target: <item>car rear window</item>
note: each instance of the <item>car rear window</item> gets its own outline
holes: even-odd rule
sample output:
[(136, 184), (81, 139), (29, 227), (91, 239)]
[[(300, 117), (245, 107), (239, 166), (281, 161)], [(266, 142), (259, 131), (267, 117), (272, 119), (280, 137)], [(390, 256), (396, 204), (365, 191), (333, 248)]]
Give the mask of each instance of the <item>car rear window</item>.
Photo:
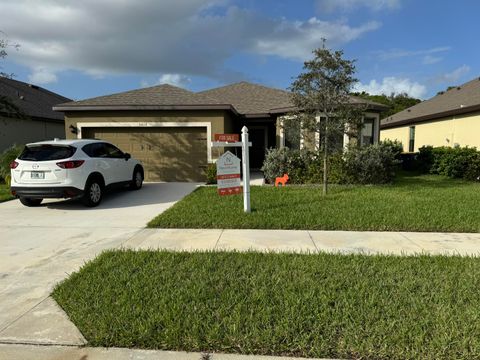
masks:
[(69, 158), (76, 152), (76, 148), (72, 146), (53, 145), (47, 144), (43, 144), (41, 145), (34, 145), (26, 146), (23, 151), (19, 157), (20, 160), (31, 161), (42, 161), (57, 160)]

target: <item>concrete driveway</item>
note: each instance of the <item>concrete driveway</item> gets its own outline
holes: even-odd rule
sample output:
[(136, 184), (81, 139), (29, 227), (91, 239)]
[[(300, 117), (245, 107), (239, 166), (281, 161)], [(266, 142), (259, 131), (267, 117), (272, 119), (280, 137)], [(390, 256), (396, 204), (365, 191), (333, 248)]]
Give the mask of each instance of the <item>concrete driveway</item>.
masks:
[(100, 206), (96, 208), (87, 208), (78, 202), (49, 200), (37, 208), (26, 208), (17, 200), (0, 203), (0, 341), (9, 330), (20, 318), (47, 298), (55, 284), (80, 267), (86, 261), (93, 258), (103, 250), (120, 246), (144, 227), (147, 222), (195, 189), (198, 184), (190, 183), (146, 183), (140, 191), (120, 191), (107, 195)]

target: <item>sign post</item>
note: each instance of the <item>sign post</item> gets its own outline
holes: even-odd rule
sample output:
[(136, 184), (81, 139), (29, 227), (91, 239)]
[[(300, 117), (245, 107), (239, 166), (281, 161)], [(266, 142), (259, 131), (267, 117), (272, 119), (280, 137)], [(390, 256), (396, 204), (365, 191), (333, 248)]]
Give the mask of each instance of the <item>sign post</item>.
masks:
[(249, 139), (248, 130), (245, 125), (242, 129), (242, 155), (243, 177), (243, 188), (244, 208), (244, 212), (249, 213), (251, 212), (250, 201), (250, 178), (249, 155)]
[[(250, 178), (249, 155), (249, 147), (253, 145), (249, 141), (248, 130), (245, 125), (242, 129), (241, 143), (238, 134), (215, 134), (215, 140), (212, 144), (212, 147), (242, 147), (243, 184), (244, 212), (249, 213), (251, 212), (250, 201)], [(229, 151), (228, 151), (217, 160), (217, 175), (218, 193), (221, 195), (239, 194), (241, 192), (240, 179), (240, 165), (235, 165), (239, 159)]]

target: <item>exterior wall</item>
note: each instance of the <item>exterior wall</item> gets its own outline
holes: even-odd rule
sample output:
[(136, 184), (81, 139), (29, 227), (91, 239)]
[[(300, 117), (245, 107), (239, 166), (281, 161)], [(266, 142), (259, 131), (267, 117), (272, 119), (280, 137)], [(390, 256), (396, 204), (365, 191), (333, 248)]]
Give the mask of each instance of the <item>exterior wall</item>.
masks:
[(380, 141), (389, 140), (395, 141), (396, 140), (401, 142), (403, 146), (403, 150), (404, 152), (408, 152), (409, 140), (409, 127), (407, 126), (405, 127), (393, 128), (389, 129), (381, 130), (380, 135)]
[(444, 118), (433, 121), (418, 123), (395, 128), (381, 130), (381, 139), (399, 140), (403, 143), (404, 151), (408, 151), (409, 135), (409, 126), (415, 126), (414, 151), (418, 151), (420, 147), (428, 145), (435, 146), (462, 146), (476, 147), (480, 149), (480, 112)]
[[(373, 141), (375, 145), (381, 140), (380, 129), (380, 117), (379, 113), (373, 112), (364, 112), (364, 118), (374, 118)], [(318, 133), (314, 134), (305, 134), (301, 137), (300, 142), (300, 147), (304, 147), (312, 149), (318, 149), (319, 135)], [(283, 120), (286, 116), (279, 116), (277, 120), (276, 130), (277, 146), (280, 148), (285, 146), (285, 135), (283, 130), (281, 126)], [(343, 143), (344, 147), (353, 142), (358, 140), (354, 138), (350, 138), (346, 133), (343, 138)], [(317, 116), (317, 120), (320, 121), (321, 115)]]
[(22, 145), (28, 143), (46, 140), (51, 140), (55, 138), (65, 138), (65, 130), (63, 122), (54, 122), (42, 120), (23, 119), (0, 117), (0, 152), (13, 145), (13, 144)]
[(77, 127), (77, 123), (138, 123), (138, 126), (144, 126), (148, 123), (209, 123), (211, 126), (211, 138), (208, 144), (212, 156), (211, 160), (215, 160), (221, 152), (215, 150), (211, 152), (211, 141), (214, 141), (214, 133), (225, 133), (232, 128), (233, 117), (222, 110), (215, 111), (95, 111), (65, 112), (65, 128), (66, 134), (69, 139), (77, 138), (77, 134), (71, 132), (70, 125)]

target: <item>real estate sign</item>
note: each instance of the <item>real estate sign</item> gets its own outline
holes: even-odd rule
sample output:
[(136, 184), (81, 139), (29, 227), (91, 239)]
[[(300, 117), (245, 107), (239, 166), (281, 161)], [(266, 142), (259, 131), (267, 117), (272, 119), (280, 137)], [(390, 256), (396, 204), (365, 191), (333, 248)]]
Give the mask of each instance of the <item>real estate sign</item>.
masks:
[(215, 141), (222, 142), (238, 142), (240, 138), (239, 139), (239, 134), (216, 134), (214, 135)]
[(218, 159), (216, 163), (217, 169), (217, 186), (219, 195), (233, 195), (242, 193), (242, 190), (240, 178), (240, 159), (233, 154), (229, 151), (227, 151)]

